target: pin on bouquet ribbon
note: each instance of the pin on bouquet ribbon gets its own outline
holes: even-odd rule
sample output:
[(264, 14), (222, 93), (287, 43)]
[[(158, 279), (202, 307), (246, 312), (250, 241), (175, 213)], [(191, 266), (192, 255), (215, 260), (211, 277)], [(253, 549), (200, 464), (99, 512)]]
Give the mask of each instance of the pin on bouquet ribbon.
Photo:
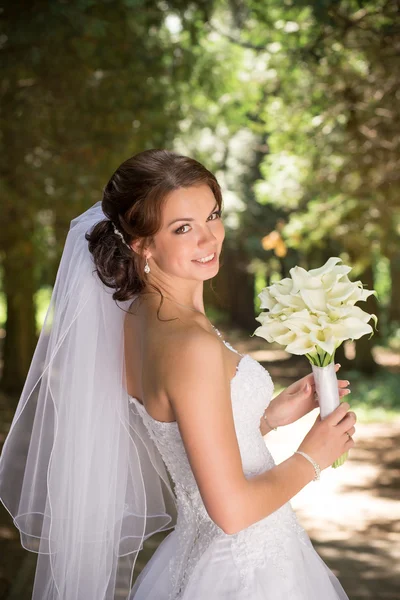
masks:
[[(373, 327), (368, 323), (372, 318), (376, 327), (378, 319), (376, 315), (367, 313), (355, 305), (358, 301), (364, 301), (371, 295), (377, 295), (375, 290), (365, 290), (361, 281), (351, 282), (348, 277), (351, 267), (340, 265), (341, 259), (337, 257), (331, 257), (322, 267), (308, 271), (297, 266), (290, 270), (290, 276), (263, 289), (258, 296), (261, 301), (260, 309), (268, 309), (255, 318), (262, 324), (253, 333), (271, 342), (276, 342), (286, 347), (287, 352), (298, 355), (305, 355), (311, 363), (320, 409), (321, 419), (326, 418), (340, 403), (334, 358), (336, 349), (346, 340), (356, 340), (367, 334), (374, 335)], [(332, 467), (336, 468), (344, 463), (348, 455), (347, 451), (333, 463)]]

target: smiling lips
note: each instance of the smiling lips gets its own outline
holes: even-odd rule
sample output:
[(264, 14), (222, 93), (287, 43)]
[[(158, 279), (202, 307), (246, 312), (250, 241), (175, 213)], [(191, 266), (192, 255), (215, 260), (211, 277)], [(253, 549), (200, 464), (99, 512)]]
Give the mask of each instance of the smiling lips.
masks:
[(216, 257), (216, 253), (215, 252), (211, 254), (200, 259), (195, 260), (194, 262), (198, 262), (202, 264), (208, 263), (212, 261)]

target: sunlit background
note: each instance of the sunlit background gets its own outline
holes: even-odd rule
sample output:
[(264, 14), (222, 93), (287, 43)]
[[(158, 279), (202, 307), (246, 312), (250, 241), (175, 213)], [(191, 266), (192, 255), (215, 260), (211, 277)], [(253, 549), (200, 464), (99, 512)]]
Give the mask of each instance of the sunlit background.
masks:
[[(280, 346), (251, 335), (257, 326), (260, 289), (288, 275), (291, 267), (317, 268), (335, 255), (352, 267), (351, 277), (378, 291), (361, 306), (380, 318), (375, 337), (348, 342), (337, 351), (341, 377), (351, 380), (350, 401), (358, 416), (355, 448), (345, 466), (324, 472), (321, 483), (308, 485), (292, 502), (321, 556), (340, 579), (351, 600), (400, 598), (400, 582), (397, 572), (400, 555), (400, 241), (400, 11), (397, 0), (169, 0), (34, 0), (21, 2), (5, 1), (0, 6), (1, 105), (0, 238), (0, 443), (5, 439), (44, 319), (70, 220), (101, 199), (102, 189), (117, 166), (128, 157), (147, 148), (167, 148), (198, 159), (216, 174), (224, 193), (223, 219), (226, 229), (222, 270), (205, 289), (207, 315), (236, 349), (249, 353), (271, 372), (276, 392), (310, 371), (307, 359), (288, 355)], [(30, 599), (36, 556), (23, 550), (9, 514), (0, 508), (0, 600)], [(279, 461), (295, 450), (314, 419), (314, 414), (264, 438)], [(137, 564), (139, 572), (161, 539), (162, 535), (150, 539)]]

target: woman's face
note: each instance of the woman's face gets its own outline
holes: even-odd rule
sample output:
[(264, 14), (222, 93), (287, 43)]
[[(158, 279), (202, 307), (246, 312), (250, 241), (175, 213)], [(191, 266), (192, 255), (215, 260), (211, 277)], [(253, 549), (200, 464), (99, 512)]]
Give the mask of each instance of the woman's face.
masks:
[[(152, 245), (148, 247), (149, 264), (154, 276), (177, 277), (187, 279), (202, 281), (212, 278), (219, 272), (219, 259), (225, 234), (225, 230), (220, 215), (219, 208), (212, 191), (206, 184), (185, 188), (181, 188), (170, 193), (167, 197), (163, 207), (162, 226), (159, 232), (154, 236)], [(198, 259), (213, 257), (210, 262), (201, 263)]]

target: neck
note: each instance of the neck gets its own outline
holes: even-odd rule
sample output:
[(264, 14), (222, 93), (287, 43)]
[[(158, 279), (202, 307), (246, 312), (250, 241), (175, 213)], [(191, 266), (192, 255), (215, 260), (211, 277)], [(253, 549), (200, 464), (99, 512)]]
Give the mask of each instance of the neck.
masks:
[[(175, 299), (168, 296), (164, 295), (164, 298), (166, 298), (176, 304), (183, 307), (191, 310), (197, 313), (201, 313), (202, 315), (206, 317), (207, 320), (216, 333), (217, 333), (218, 337), (222, 338), (222, 335), (220, 331), (210, 322), (209, 322), (207, 317), (205, 314), (204, 310), (202, 311), (195, 308), (191, 306), (180, 303), (176, 300)], [(149, 292), (145, 291), (140, 294), (141, 295), (153, 295), (153, 297), (156, 293), (159, 297), (159, 292)]]
[[(200, 298), (196, 301), (197, 300), (192, 301), (188, 296), (188, 298), (179, 296), (178, 298), (176, 294), (172, 294), (167, 290), (160, 288), (163, 295), (165, 299), (170, 301), (180, 306), (205, 315), (205, 312), (202, 294)], [(154, 291), (145, 289), (142, 293), (142, 295), (156, 296), (160, 297), (160, 293), (158, 291)]]

